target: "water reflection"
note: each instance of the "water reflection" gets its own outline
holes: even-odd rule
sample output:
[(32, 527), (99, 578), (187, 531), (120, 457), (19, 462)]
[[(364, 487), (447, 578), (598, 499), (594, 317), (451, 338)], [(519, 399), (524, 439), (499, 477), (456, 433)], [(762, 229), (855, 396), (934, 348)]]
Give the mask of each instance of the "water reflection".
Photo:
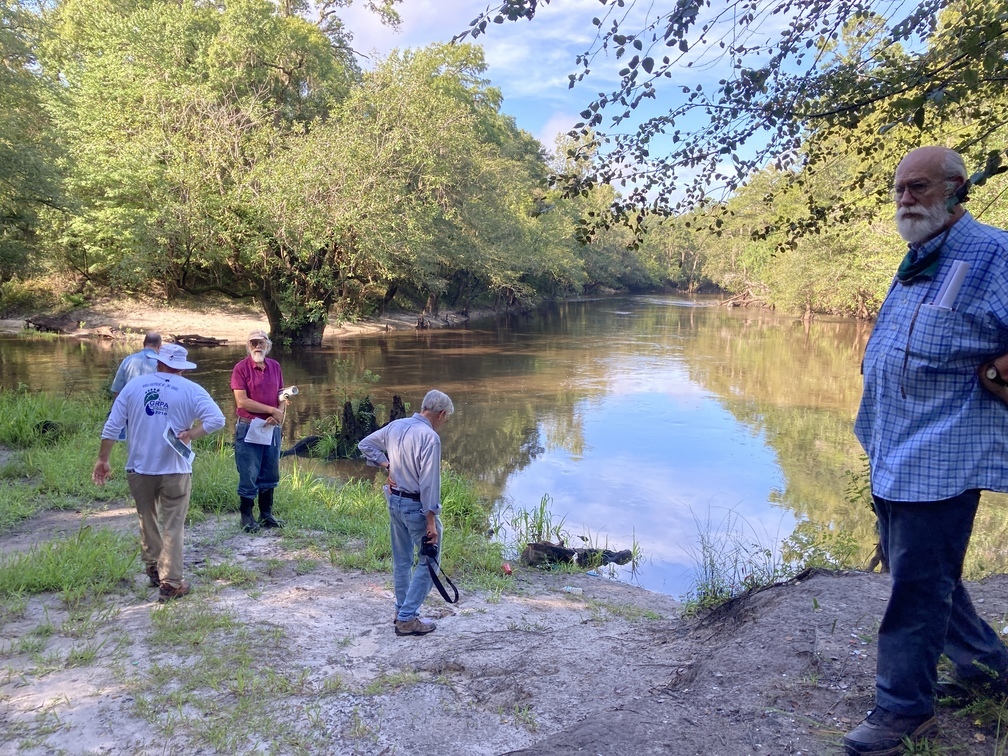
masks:
[[(645, 587), (681, 596), (689, 587), (700, 521), (718, 526), (731, 511), (753, 541), (772, 548), (794, 530), (843, 529), (866, 549), (873, 541), (873, 517), (866, 507), (846, 501), (846, 470), (860, 470), (859, 450), (850, 429), (860, 394), (859, 362), (870, 326), (844, 321), (806, 323), (764, 312), (728, 310), (674, 297), (640, 297), (557, 304), (538, 313), (448, 331), (396, 332), (329, 343), (319, 350), (275, 351), (288, 383), (301, 387), (284, 429), (288, 440), (313, 433), (315, 419), (339, 411), (343, 396), (336, 360), (350, 360), (358, 372), (369, 369), (382, 377), (371, 393), (375, 403), (389, 407), (395, 393), (416, 408), (426, 389), (434, 386), (452, 395), (457, 413), (442, 431), (445, 462), (478, 481), (483, 493), (509, 507), (534, 508), (545, 494), (552, 498), (551, 511), (575, 535), (589, 530), (601, 545), (626, 549), (635, 538), (649, 560), (634, 579)], [(23, 384), (52, 391), (101, 390), (125, 352), (98, 343), (0, 340), (0, 386)], [(232, 365), (243, 356), (243, 346), (191, 349), (199, 368), (192, 377), (206, 387), (233, 420), (234, 407), (228, 386)], [(324, 466), (326, 475), (367, 475), (361, 463), (340, 462)], [(1000, 515), (986, 526), (1000, 533)]]

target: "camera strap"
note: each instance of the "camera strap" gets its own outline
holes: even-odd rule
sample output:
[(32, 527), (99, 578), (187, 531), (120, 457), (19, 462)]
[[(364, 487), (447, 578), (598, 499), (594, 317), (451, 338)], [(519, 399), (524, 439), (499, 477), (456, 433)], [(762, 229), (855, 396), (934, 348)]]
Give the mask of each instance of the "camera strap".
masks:
[[(435, 586), (443, 598), (448, 603), (457, 603), (459, 599), (459, 592), (447, 574), (438, 565), (436, 573), (435, 566), (430, 557), (425, 557), (426, 562), (430, 575)], [(450, 598), (448, 593), (438, 577), (437, 571), (443, 576), (445, 581), (451, 588), (454, 593), (454, 598)]]

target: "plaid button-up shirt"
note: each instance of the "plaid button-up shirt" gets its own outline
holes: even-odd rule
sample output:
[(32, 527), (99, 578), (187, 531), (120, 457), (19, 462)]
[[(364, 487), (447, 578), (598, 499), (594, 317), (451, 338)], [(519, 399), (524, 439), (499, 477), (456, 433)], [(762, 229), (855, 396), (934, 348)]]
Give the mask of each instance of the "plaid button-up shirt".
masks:
[[(1008, 232), (981, 224), (967, 213), (953, 225), (943, 247), (940, 266), (933, 278), (920, 278), (906, 285), (894, 281), (867, 345), (863, 363), (863, 394), (855, 425), (855, 434), (870, 458), (872, 494), (888, 500), (905, 502), (945, 500), (973, 488), (1008, 492), (1008, 407), (980, 386), (976, 370), (983, 363), (1008, 352)], [(970, 266), (950, 310), (935, 305), (941, 289), (958, 261)], [(941, 235), (923, 246), (941, 244)]]

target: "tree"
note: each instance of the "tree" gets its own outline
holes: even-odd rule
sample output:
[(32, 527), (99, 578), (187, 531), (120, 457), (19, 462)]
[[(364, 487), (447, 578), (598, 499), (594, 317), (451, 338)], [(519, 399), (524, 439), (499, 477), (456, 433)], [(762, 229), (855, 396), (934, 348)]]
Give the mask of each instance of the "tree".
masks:
[(538, 268), (531, 211), (535, 194), (544, 184), (545, 167), (534, 141), (498, 112), (500, 97), (480, 76), (485, 67), (479, 48), (434, 46), (420, 51), (394, 54), (378, 66), (334, 111), (261, 165), (248, 200), (263, 234), (262, 276), (275, 290), (276, 313), (266, 309), (272, 323), (282, 322), (285, 337), (317, 341), (333, 307), (341, 317), (351, 317), (404, 295), (435, 315), (441, 297), (450, 294), (465, 307), (476, 292), (517, 292), (523, 276)]
[[(1005, 131), (1006, 115), (1003, 81), (1008, 67), (1008, 32), (1003, 3), (992, 0), (926, 0), (910, 8), (872, 0), (864, 3), (727, 0), (682, 0), (660, 3), (639, 3), (634, 0), (599, 0), (604, 9), (592, 22), (597, 30), (591, 45), (576, 57), (569, 86), (580, 84), (609, 53), (619, 64), (619, 85), (589, 102), (572, 136), (597, 134), (594, 144), (605, 144), (604, 157), (589, 176), (558, 174), (554, 180), (570, 195), (603, 182), (628, 187), (628, 193), (612, 202), (613, 216), (637, 226), (645, 220), (641, 209), (682, 212), (729, 196), (753, 174), (768, 164), (797, 171), (814, 171), (830, 154), (819, 149), (814, 135), (841, 133), (861, 155), (880, 155), (886, 160), (909, 145), (939, 139), (982, 164), (987, 142)], [(486, 33), (489, 24), (535, 17), (539, 0), (506, 0), (482, 13), (457, 39)], [(869, 169), (851, 175), (852, 185), (881, 198), (888, 184)], [(724, 77), (714, 82), (689, 82), (716, 67)], [(969, 122), (967, 130), (945, 131), (947, 126)], [(796, 227), (795, 234), (821, 226), (818, 219), (807, 229)], [(605, 132), (629, 126), (627, 133)]]
[(59, 204), (59, 182), (52, 151), (45, 108), (46, 84), (37, 69), (35, 56), (32, 50), (38, 32), (37, 17), (18, 0), (0, 0), (0, 283), (24, 271), (34, 241), (39, 210)]

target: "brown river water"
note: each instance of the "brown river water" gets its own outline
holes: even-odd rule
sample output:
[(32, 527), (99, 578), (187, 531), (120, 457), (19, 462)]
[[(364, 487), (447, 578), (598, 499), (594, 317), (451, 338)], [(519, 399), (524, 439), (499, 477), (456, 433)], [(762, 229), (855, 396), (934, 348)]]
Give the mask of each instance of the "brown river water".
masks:
[[(348, 375), (370, 370), (381, 378), (369, 390), (375, 405), (389, 407), (394, 393), (417, 409), (426, 389), (437, 387), (452, 396), (457, 412), (442, 431), (444, 461), (477, 482), (484, 496), (496, 502), (502, 521), (547, 499), (554, 524), (561, 522), (577, 547), (585, 536), (595, 545), (624, 550), (636, 542), (644, 558), (637, 567), (602, 572), (679, 598), (691, 589), (704, 542), (730, 566), (737, 550), (777, 555), (788, 537), (806, 552), (826, 542), (826, 552), (866, 559), (873, 541), (873, 516), (864, 503), (850, 500), (850, 472), (860, 473), (864, 465), (851, 429), (860, 395), (859, 363), (871, 325), (843, 320), (804, 322), (762, 311), (721, 308), (710, 301), (668, 296), (599, 299), (555, 304), (529, 315), (474, 322), (462, 329), (394, 332), (329, 342), (317, 349), (274, 350), (287, 382), (301, 389), (288, 413), (284, 446), (316, 432), (315, 421), (341, 410)], [(0, 387), (27, 386), (56, 392), (105, 390), (120, 359), (131, 350), (99, 342), (0, 338)], [(205, 386), (233, 421), (229, 376), (244, 347), (191, 348), (190, 357), (200, 366), (188, 376)], [(1005, 505), (998, 498), (977, 521), (986, 566), (1003, 559), (996, 534), (1003, 531)], [(368, 474), (361, 462), (314, 463), (322, 474), (343, 478)]]

